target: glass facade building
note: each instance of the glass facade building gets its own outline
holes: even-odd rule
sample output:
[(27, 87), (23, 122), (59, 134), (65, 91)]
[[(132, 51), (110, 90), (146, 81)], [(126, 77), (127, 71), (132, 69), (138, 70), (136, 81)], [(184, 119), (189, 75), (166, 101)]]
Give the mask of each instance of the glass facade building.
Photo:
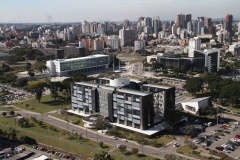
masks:
[(49, 61), (47, 61), (47, 65), (49, 73), (50, 74), (60, 76), (66, 76), (76, 72), (86, 72), (91, 71), (108, 68), (109, 64), (109, 56), (107, 55), (94, 55), (92, 56), (82, 57), (78, 58), (68, 59), (61, 59)]

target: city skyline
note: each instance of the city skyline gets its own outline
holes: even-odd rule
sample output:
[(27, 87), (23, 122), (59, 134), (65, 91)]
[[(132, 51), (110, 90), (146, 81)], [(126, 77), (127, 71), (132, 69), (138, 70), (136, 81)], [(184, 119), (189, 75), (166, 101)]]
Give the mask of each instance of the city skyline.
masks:
[(5, 1), (1, 3), (2, 8), (0, 12), (1, 16), (0, 19), (0, 23), (43, 23), (50, 22), (48, 23), (61, 22), (81, 22), (85, 20), (92, 21), (123, 21), (124, 19), (135, 20), (141, 16), (148, 17), (152, 17), (159, 16), (161, 20), (176, 20), (176, 16), (180, 13), (187, 14), (192, 14), (193, 19), (200, 16), (215, 18), (224, 18), (228, 14), (232, 14), (234, 19), (236, 18), (240, 18), (240, 14), (238, 10), (238, 7), (240, 3), (239, 0), (203, 0), (198, 2), (190, 0), (185, 0), (180, 2), (179, 0), (150, 0), (146, 1), (142, 0), (129, 0), (131, 1), (124, 0), (120, 1), (116, 0), (93, 0), (89, 1), (75, 0), (70, 0), (66, 1), (62, 0), (54, 0), (46, 1), (48, 0), (37, 1), (25, 0), (21, 1), (14, 0), (10, 1)]

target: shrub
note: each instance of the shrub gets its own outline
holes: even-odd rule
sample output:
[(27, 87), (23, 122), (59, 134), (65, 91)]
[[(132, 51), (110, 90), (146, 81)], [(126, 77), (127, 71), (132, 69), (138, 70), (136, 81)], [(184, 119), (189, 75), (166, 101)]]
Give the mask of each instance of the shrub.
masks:
[(99, 145), (102, 149), (103, 146), (103, 142), (99, 142)]
[(136, 148), (132, 148), (132, 150), (131, 150), (133, 154), (136, 154), (140, 151)]

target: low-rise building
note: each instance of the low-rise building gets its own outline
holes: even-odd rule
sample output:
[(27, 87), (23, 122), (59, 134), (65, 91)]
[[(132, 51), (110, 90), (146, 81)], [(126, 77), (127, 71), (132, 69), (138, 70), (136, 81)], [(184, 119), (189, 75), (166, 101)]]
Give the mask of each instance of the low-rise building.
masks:
[(82, 72), (80, 73), (87, 72), (102, 69), (108, 68), (109, 64), (109, 56), (107, 55), (102, 55), (98, 54), (100, 55), (95, 55), (84, 57), (68, 59), (60, 59), (47, 61), (47, 63), (48, 73), (53, 76), (65, 76), (73, 74), (71, 73)]
[(181, 103), (182, 107), (184, 110), (194, 114), (199, 114), (199, 109), (204, 106), (210, 106), (212, 105), (210, 97), (204, 97), (202, 98), (197, 98), (189, 100), (185, 102), (183, 102)]

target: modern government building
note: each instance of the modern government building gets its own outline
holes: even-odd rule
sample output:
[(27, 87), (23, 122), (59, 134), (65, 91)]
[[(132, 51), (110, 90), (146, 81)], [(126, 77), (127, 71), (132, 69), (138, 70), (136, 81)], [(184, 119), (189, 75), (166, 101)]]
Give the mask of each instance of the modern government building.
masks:
[(76, 82), (71, 85), (72, 113), (84, 115), (90, 115), (95, 113), (99, 113), (109, 118), (110, 122), (137, 129), (144, 130), (148, 129), (161, 122), (169, 119), (168, 111), (175, 111), (175, 87), (164, 86), (160, 85), (151, 84), (147, 84), (140, 81), (136, 82), (132, 81), (127, 78), (116, 78), (112, 79), (106, 78), (101, 78), (90, 82)]
[(109, 64), (109, 56), (107, 55), (103, 55), (97, 54), (99, 55), (94, 55), (90, 56), (77, 58), (67, 59), (60, 59), (47, 61), (47, 66), (49, 74), (53, 76), (67, 76), (73, 74), (71, 73), (80, 72), (82, 73), (87, 72), (102, 69), (108, 68)]

